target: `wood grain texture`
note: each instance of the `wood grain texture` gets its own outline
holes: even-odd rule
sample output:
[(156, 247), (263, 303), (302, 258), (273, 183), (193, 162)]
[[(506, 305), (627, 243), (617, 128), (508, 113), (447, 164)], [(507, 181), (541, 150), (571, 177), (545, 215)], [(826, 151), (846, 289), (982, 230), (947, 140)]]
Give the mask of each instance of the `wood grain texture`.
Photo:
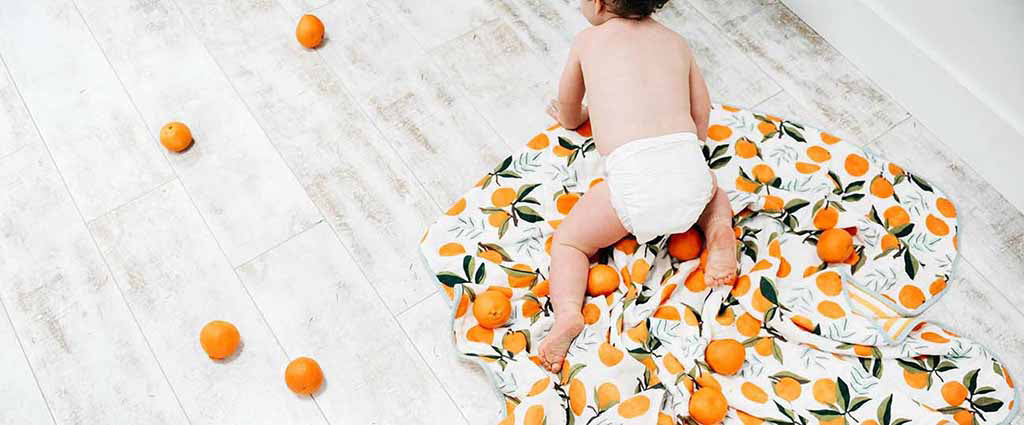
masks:
[(847, 139), (872, 140), (909, 115), (867, 78), (851, 63), (781, 3), (758, 0), (691, 0), (696, 8), (707, 17), (785, 91), (798, 103), (808, 108), (821, 111), (832, 132)]
[[(0, 161), (0, 241), (0, 295), (43, 392), (58, 424), (100, 424), (111, 423), (186, 424), (187, 420), (111, 277), (49, 156), (41, 145), (24, 148)], [(31, 393), (25, 395), (25, 404), (31, 400)]]
[(434, 52), (452, 79), (461, 82), (468, 98), (508, 144), (517, 146), (526, 143), (541, 128), (546, 128), (554, 121), (543, 112), (548, 101), (556, 95), (556, 84), (558, 75), (547, 69), (530, 47), (521, 40), (511, 26), (500, 20), (493, 20), (458, 38), (439, 46)]
[(1016, 209), (989, 184), (959, 158), (940, 140), (915, 120), (910, 120), (883, 136), (873, 145), (873, 149), (910, 171), (926, 178), (929, 183), (944, 190), (957, 208), (958, 232), (958, 244), (961, 255), (977, 267), (977, 272), (1002, 292), (1004, 297), (1019, 308), (1024, 305), (1024, 294), (1019, 289), (1019, 282), (1024, 273), (1024, 213)]
[[(174, 181), (93, 222), (90, 226), (102, 254), (107, 261), (114, 277), (151, 345), (192, 424), (217, 424), (280, 423), (325, 424), (312, 400), (295, 397), (283, 382), (282, 373), (287, 359), (255, 306), (180, 183)], [(236, 355), (222, 361), (214, 361), (207, 357), (199, 343), (199, 332), (210, 320), (224, 320), (234, 324), (242, 335), (242, 343)]]
[(445, 389), (471, 424), (492, 424), (504, 417), (504, 402), (481, 367), (468, 360), (461, 357), (454, 347), (451, 330), (448, 325), (451, 315), (450, 305), (446, 302), (443, 295), (439, 292), (404, 312), (397, 318), (431, 369), (437, 375)]
[(32, 124), (31, 118), (25, 108), (21, 98), (5, 66), (0, 63), (0, 159), (32, 143), (38, 143), (38, 136)]
[(170, 180), (174, 176), (160, 153), (150, 130), (145, 127), (73, 5), (67, 0), (42, 0), (29, 2), (6, 2), (0, 10), (0, 51), (15, 82), (74, 198), (86, 219), (90, 220)]
[(434, 291), (417, 264), (415, 242), (439, 210), (393, 150), (346, 92), (344, 84), (316, 52), (304, 49), (295, 42), (290, 17), (273, 3), (260, 0), (226, 1), (178, 0), (178, 4), (295, 174), (306, 191), (385, 299), (391, 311), (400, 311)]
[(320, 9), (318, 13), (328, 26), (347, 29), (343, 34), (335, 37), (318, 51), (345, 82), (354, 99), (373, 120), (415, 178), (421, 183), (439, 205), (448, 205), (464, 192), (468, 182), (477, 180), (512, 151), (464, 97), (458, 84), (445, 76), (415, 38), (386, 12), (368, 3), (345, 4), (335, 3)]
[(167, 155), (171, 164), (233, 265), (241, 264), (321, 220), (320, 214), (220, 70), (170, 1), (138, 3), (82, 1), (79, 8), (150, 129), (155, 133), (167, 122), (174, 120), (185, 122), (191, 129), (197, 143), (184, 153)]
[(487, 4), (487, 0), (442, 0), (420, 1), (396, 0), (382, 0), (381, 4), (388, 7), (409, 30), (411, 34), (415, 37), (428, 49), (465, 34), (496, 17), (494, 10)]
[(358, 265), (336, 238), (330, 227), (324, 224), (315, 227), (238, 269), (239, 273), (290, 357), (309, 356), (316, 359), (325, 372), (325, 387), (316, 396), (329, 421), (334, 424), (407, 423), (465, 424), (465, 420), (387, 309), (378, 294), (383, 288), (373, 286), (361, 275)]
[(46, 425), (54, 423), (43, 395), (37, 384), (30, 365), (25, 356), (18, 337), (13, 328), (5, 307), (0, 302), (0, 347), (0, 364), (4, 364), (3, 379), (3, 385), (0, 385), (0, 413), (0, 425)]

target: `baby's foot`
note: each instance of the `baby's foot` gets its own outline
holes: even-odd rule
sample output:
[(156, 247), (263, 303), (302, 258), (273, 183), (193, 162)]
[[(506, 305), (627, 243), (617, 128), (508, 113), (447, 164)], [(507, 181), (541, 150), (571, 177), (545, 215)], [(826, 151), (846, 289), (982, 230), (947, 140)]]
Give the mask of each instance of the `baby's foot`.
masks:
[(736, 277), (737, 262), (736, 255), (736, 241), (731, 228), (724, 231), (710, 232), (713, 236), (707, 240), (708, 258), (705, 273), (705, 278), (708, 283), (713, 286), (732, 284)]
[(550, 331), (541, 342), (539, 348), (539, 358), (543, 367), (553, 373), (558, 373), (561, 369), (563, 361), (570, 346), (575, 337), (580, 334), (584, 326), (584, 321), (581, 313), (566, 315), (567, 314), (557, 315), (553, 326)]

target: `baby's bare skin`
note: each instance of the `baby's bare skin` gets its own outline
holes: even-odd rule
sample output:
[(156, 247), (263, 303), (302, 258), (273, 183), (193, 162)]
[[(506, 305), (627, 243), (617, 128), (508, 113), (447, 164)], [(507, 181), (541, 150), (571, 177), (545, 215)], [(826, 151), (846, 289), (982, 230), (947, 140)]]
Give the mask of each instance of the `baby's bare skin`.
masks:
[[(581, 11), (594, 26), (580, 33), (575, 39), (559, 85), (559, 97), (551, 102), (547, 112), (565, 128), (576, 128), (590, 119), (598, 152), (604, 157), (619, 147), (635, 140), (682, 132), (694, 132), (702, 141), (706, 137), (710, 107), (707, 88), (686, 41), (676, 33), (650, 18), (626, 19), (611, 12), (603, 0), (581, 0)], [(574, 207), (555, 233), (551, 254), (551, 297), (555, 318), (554, 325), (538, 347), (541, 364), (551, 372), (558, 372), (571, 343), (584, 327), (581, 310), (585, 295), (590, 257), (599, 249), (613, 244), (628, 234), (612, 207), (607, 183), (602, 182), (590, 189)], [(735, 279), (736, 257), (730, 205), (724, 191), (716, 190), (697, 223), (703, 229), (709, 253), (705, 274), (708, 284), (715, 285), (729, 284)], [(582, 105), (585, 95), (589, 109)]]

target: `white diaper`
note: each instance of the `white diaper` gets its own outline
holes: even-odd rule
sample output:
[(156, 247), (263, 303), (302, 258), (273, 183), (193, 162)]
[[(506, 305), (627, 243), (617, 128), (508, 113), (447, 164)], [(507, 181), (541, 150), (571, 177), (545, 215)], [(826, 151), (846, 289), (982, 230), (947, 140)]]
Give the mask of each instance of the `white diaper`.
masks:
[(696, 223), (712, 196), (713, 186), (710, 171), (705, 161), (696, 135), (692, 133), (676, 133), (667, 135), (633, 141), (616, 148), (605, 160), (605, 167), (612, 205), (625, 228), (631, 232), (641, 244), (647, 242), (658, 236), (684, 232)]

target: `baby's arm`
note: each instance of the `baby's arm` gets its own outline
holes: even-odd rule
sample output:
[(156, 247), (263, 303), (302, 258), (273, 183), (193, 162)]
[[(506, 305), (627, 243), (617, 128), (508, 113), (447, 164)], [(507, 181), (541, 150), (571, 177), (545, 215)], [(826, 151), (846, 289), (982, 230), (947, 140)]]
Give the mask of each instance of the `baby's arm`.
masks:
[(581, 34), (576, 37), (570, 50), (568, 59), (560, 80), (557, 99), (553, 101), (548, 110), (549, 114), (557, 120), (564, 128), (571, 129), (577, 128), (586, 122), (589, 116), (582, 104), (585, 93), (585, 86), (580, 56), (580, 44), (585, 34)]
[(710, 101), (708, 89), (694, 58), (691, 53), (689, 78), (690, 92), (690, 102), (691, 114), (697, 129), (698, 138), (704, 142), (706, 139), (709, 123), (710, 111)]

